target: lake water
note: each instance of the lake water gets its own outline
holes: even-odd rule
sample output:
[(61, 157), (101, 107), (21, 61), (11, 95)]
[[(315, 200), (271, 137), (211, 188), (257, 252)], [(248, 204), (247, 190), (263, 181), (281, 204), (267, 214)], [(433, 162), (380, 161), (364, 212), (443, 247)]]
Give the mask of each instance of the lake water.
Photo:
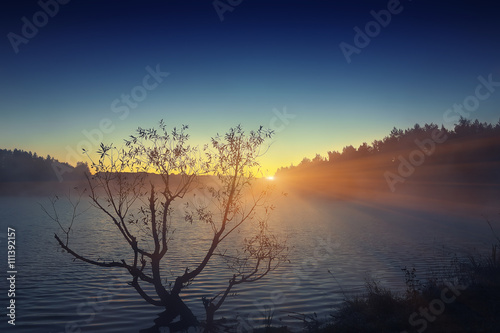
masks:
[[(236, 288), (237, 295), (228, 299), (216, 315), (237, 320), (242, 328), (261, 326), (268, 311), (273, 312), (273, 325), (287, 325), (298, 330), (302, 327), (300, 321), (293, 318), (293, 313), (316, 314), (319, 319), (326, 319), (346, 296), (362, 293), (366, 279), (374, 278), (385, 286), (404, 291), (404, 276), (401, 267), (416, 267), (419, 277), (440, 273), (443, 267), (448, 266), (454, 254), (481, 253), (488, 250), (493, 240), (483, 214), (488, 214), (493, 223), (498, 222), (498, 212), (493, 205), (485, 209), (439, 204), (439, 209), (430, 209), (424, 201), (412, 207), (399, 208), (356, 202), (310, 199), (289, 196), (281, 199), (271, 222), (272, 228), (282, 234), (286, 234), (290, 247), (290, 261), (260, 281)], [(0, 324), (0, 331), (31, 332), (135, 332), (151, 326), (159, 310), (143, 301), (128, 284), (129, 275), (120, 270), (98, 268), (72, 259), (70, 255), (60, 251), (53, 236), (59, 227), (42, 213), (39, 203), (49, 204), (45, 197), (0, 197), (0, 247), (3, 252), (0, 302), (4, 314), (8, 305), (6, 276), (7, 266), (6, 240), (7, 226), (16, 229), (16, 328), (8, 325), (5, 313)], [(89, 255), (103, 254), (106, 259), (121, 259), (123, 246), (112, 227), (98, 211), (91, 209), (76, 224), (72, 246)], [(174, 249), (165, 272), (175, 274), (186, 267), (184, 260), (187, 256), (191, 262), (196, 262), (196, 254), (205, 248), (209, 237), (204, 227), (189, 228), (190, 233), (183, 233), (180, 226), (170, 247)], [(186, 302), (201, 320), (204, 316), (201, 297), (215, 295), (230, 277), (221, 262), (214, 261), (215, 265), (210, 266), (185, 292)], [(245, 231), (235, 236), (229, 246), (245, 236)]]

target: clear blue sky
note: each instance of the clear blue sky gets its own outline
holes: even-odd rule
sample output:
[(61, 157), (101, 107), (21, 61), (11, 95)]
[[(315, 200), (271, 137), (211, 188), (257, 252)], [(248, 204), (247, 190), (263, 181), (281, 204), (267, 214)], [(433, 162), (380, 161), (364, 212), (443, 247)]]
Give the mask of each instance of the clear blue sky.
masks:
[[(262, 161), (269, 173), (318, 153), (325, 155), (328, 150), (341, 150), (343, 146), (381, 139), (394, 127), (406, 128), (418, 123), (443, 123), (443, 112), (475, 93), (479, 75), (500, 83), (500, 12), (493, 1), (416, 1), (333, 1), (316, 0), (292, 1), (229, 1), (219, 1), (219, 14), (211, 1), (70, 1), (55, 8), (56, 0), (42, 0), (43, 7), (36, 1), (6, 1), (0, 11), (1, 42), (0, 47), (0, 148), (32, 150), (74, 164), (77, 157), (70, 153), (81, 147), (97, 149), (85, 135), (85, 130), (94, 139), (119, 144), (139, 126), (150, 127), (163, 118), (171, 127), (188, 123), (195, 144), (204, 144), (212, 136), (238, 124), (249, 130), (261, 125), (276, 129), (275, 141)], [(389, 23), (369, 24), (371, 37), (368, 45), (360, 38), (356, 53), (351, 54), (349, 64), (339, 45), (343, 42), (355, 47), (356, 26), (364, 32), (367, 23), (375, 20), (370, 11), (380, 12), (389, 8), (393, 12)], [(500, 115), (500, 86), (493, 91), (470, 114), (470, 118), (496, 123)], [(156, 81), (150, 73), (158, 67), (161, 72)], [(35, 21), (39, 26), (35, 32), (29, 28)]]

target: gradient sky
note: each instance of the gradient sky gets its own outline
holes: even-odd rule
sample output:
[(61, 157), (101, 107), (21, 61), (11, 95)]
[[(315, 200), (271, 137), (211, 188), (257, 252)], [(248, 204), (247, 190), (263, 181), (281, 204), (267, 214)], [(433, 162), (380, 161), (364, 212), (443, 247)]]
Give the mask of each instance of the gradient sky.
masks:
[[(372, 34), (371, 41), (347, 62), (339, 46), (343, 42), (355, 46), (355, 26), (365, 31), (365, 25), (374, 19), (370, 12), (386, 10), (394, 1), (329, 1), (321, 0), (287, 1), (220, 0), (220, 4), (237, 3), (224, 13), (222, 22), (212, 1), (189, 0), (167, 1), (71, 1), (59, 7), (58, 12), (43, 25), (44, 14), (38, 1), (11, 1), (1, 3), (0, 26), (3, 38), (0, 47), (0, 148), (29, 150), (75, 164), (77, 156), (69, 152), (85, 146), (85, 130), (98, 139), (99, 124), (104, 120), (111, 129), (101, 137), (103, 141), (119, 144), (139, 126), (150, 127), (163, 118), (170, 127), (189, 124), (194, 144), (207, 143), (210, 137), (238, 124), (249, 130), (261, 125), (277, 130), (272, 145), (262, 161), (266, 172), (271, 174), (279, 167), (299, 163), (303, 157), (334, 150), (383, 138), (393, 127), (406, 128), (418, 123), (454, 124), (443, 120), (443, 112), (475, 93), (479, 75), (500, 83), (500, 12), (493, 1), (402, 1), (388, 24)], [(123, 94), (140, 93), (148, 66), (153, 69), (157, 66), (168, 75), (126, 114), (120, 99)], [(500, 86), (470, 114), (470, 118), (496, 123), (500, 116)], [(18, 45), (16, 53), (11, 41), (14, 33), (22, 38), (23, 16), (31, 23), (34, 17), (41, 23), (37, 33)], [(276, 115), (285, 111), (290, 115), (283, 123)], [(56, 0), (41, 0), (51, 4)]]

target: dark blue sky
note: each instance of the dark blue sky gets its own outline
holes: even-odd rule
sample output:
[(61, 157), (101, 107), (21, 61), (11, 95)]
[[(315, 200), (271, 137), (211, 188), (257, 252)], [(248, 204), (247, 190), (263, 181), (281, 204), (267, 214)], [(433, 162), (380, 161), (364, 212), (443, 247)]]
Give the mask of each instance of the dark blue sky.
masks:
[[(399, 5), (394, 1), (219, 1), (220, 6), (237, 5), (224, 12), (222, 22), (212, 1), (73, 1), (59, 5), (58, 12), (52, 17), (38, 12), (43, 11), (38, 1), (9, 1), (2, 4), (0, 27), (3, 35), (0, 50), (1, 126), (1, 148), (20, 148), (54, 156), (72, 163), (77, 162), (73, 152), (83, 147), (97, 150), (92, 140), (118, 143), (138, 126), (150, 127), (163, 117), (171, 125), (189, 124), (195, 143), (204, 143), (213, 135), (240, 123), (249, 130), (261, 124), (276, 129), (275, 142), (264, 159), (271, 174), (279, 166), (299, 162), (303, 157), (338, 149), (349, 144), (357, 145), (382, 138), (394, 127), (406, 128), (418, 123), (432, 122), (452, 126), (458, 112), (448, 113), (448, 121), (442, 118), (446, 110), (474, 95), (481, 76), (494, 86), (480, 88), (481, 99), (470, 98), (472, 112), (465, 110), (468, 117), (496, 123), (500, 116), (500, 88), (494, 85), (500, 81), (500, 12), (493, 1), (401, 1)], [(369, 44), (352, 54), (349, 64), (339, 46), (342, 42), (355, 46), (355, 26), (364, 31), (367, 23), (375, 20), (370, 11), (378, 12), (393, 8), (390, 22), (371, 34)], [(38, 32), (23, 42), (23, 16), (31, 23), (39, 19)], [(52, 11), (56, 0), (42, 0)], [(150, 75), (158, 69), (161, 73), (157, 81)], [(129, 96), (128, 105), (122, 95)]]

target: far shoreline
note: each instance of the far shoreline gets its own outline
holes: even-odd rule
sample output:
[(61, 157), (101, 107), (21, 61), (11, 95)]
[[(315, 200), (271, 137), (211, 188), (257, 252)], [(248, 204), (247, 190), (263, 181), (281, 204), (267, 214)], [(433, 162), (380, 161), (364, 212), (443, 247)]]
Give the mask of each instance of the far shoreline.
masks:
[(33, 196), (46, 196), (67, 194), (68, 192), (76, 187), (81, 188), (86, 185), (86, 181), (65, 181), (61, 182), (55, 181), (17, 181), (15, 182), (0, 182), (0, 197), (5, 197), (12, 196), (10, 197)]

